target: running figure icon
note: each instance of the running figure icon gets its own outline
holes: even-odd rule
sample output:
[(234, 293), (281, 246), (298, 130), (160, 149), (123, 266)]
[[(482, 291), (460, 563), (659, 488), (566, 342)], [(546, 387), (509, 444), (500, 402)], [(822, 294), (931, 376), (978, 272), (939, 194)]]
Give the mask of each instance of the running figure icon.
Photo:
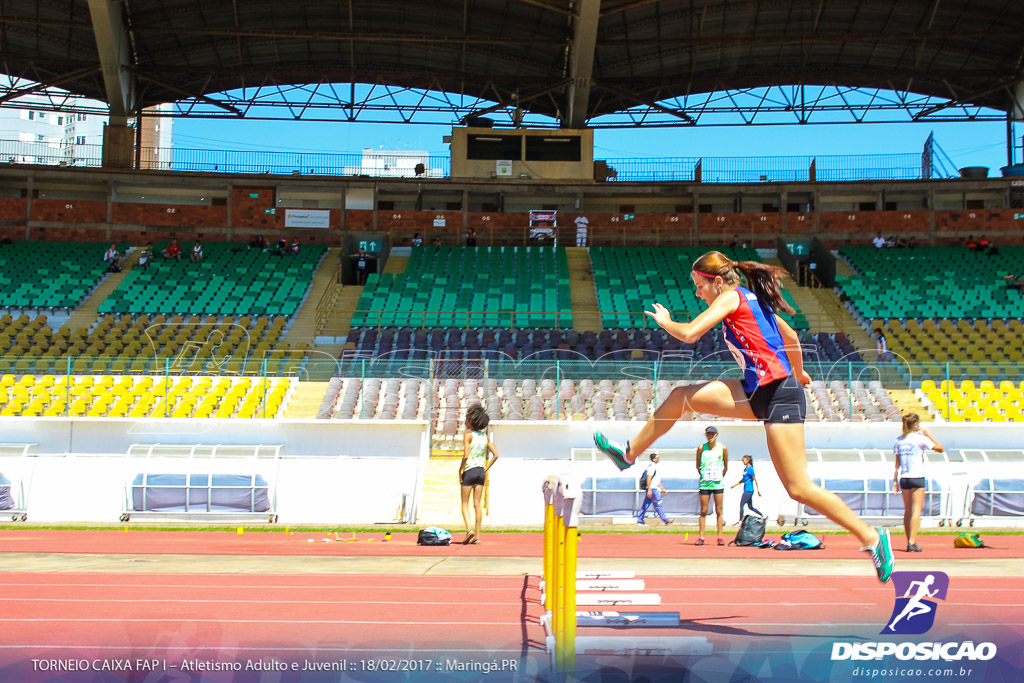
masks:
[[(898, 616), (888, 625), (888, 629), (895, 632), (895, 624), (906, 616), (907, 622), (914, 617), (932, 612), (934, 608), (934, 603), (924, 602), (923, 597), (935, 597), (939, 592), (938, 587), (934, 591), (928, 590), (935, 580), (934, 574), (928, 574), (924, 580), (911, 582), (903, 597), (910, 598)], [(910, 596), (913, 591), (914, 595)]]

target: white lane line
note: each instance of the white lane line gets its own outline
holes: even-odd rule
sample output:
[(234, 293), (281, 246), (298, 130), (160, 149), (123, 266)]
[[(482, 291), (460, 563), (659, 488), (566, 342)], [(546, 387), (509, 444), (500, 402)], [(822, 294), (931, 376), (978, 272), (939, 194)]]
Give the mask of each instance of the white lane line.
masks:
[[(294, 605), (298, 604), (345, 605), (428, 605), (453, 606), (452, 601), (436, 602), (424, 602), (364, 600), (302, 600), (298, 602), (291, 600), (248, 600), (224, 599), (159, 599), (147, 598), (143, 599), (77, 598), (54, 597), (50, 598), (9, 598), (0, 596), (0, 603), (8, 602), (117, 603), (144, 604), (158, 603), (191, 604), (199, 603), (206, 604), (279, 604)], [(484, 605), (489, 606), (508, 606), (521, 607), (521, 600), (504, 602), (482, 602), (474, 601), (466, 604), (470, 606)], [(844, 603), (806, 603), (810, 604), (846, 604)], [(859, 605), (863, 603), (847, 603)]]
[(267, 590), (284, 589), (291, 590), (314, 589), (332, 590), (341, 589), (392, 590), (444, 590), (449, 591), (455, 588), (461, 592), (468, 591), (476, 591), (489, 592), (505, 590), (522, 590), (522, 580), (506, 587), (498, 586), (485, 587), (441, 586), (412, 586), (404, 585), (316, 584), (277, 585), (257, 584), (197, 584), (193, 583), (165, 584), (84, 583), (42, 582), (4, 582), (2, 587), (38, 587), (43, 588), (60, 587), (64, 588), (85, 587), (96, 587), (115, 588), (119, 590), (131, 589), (172, 588), (222, 589)]
[(199, 619), (187, 616), (176, 618), (105, 618), (93, 617), (71, 618), (4, 618), (4, 623), (161, 623), (169, 623), (260, 624), (328, 624), (351, 625), (436, 626), (523, 626), (520, 620), (505, 622), (445, 621), (380, 621), (339, 619), (325, 620), (250, 619)]

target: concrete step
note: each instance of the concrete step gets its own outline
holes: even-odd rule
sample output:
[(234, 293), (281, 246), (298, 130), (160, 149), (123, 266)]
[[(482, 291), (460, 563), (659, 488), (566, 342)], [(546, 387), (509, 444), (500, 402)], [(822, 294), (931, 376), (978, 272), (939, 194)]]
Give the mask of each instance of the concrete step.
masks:
[(312, 344), (318, 333), (319, 319), (317, 308), (322, 305), (324, 299), (336, 285), (336, 279), (339, 268), (337, 259), (340, 249), (332, 247), (324, 257), (312, 279), (310, 292), (303, 306), (297, 313), (283, 341), (293, 347), (297, 344), (302, 343)]
[(61, 328), (73, 331), (79, 328), (90, 328), (100, 316), (98, 310), (99, 306), (125, 279), (133, 266), (137, 266), (139, 250), (137, 249), (122, 260), (122, 272), (110, 274), (78, 307)]
[(904, 414), (911, 413), (915, 413), (920, 417), (922, 422), (934, 420), (931, 413), (923, 404), (920, 399), (913, 390), (892, 390), (887, 387), (887, 391), (894, 404), (899, 407)]
[(799, 287), (793, 279), (785, 278), (782, 282), (783, 287), (790, 293), (799, 311), (808, 319), (809, 331), (813, 333), (824, 332), (832, 334), (838, 331), (835, 321), (829, 311), (816, 294), (816, 290), (806, 287)]
[(327, 389), (328, 382), (299, 382), (292, 395), (284, 412), (281, 416), (286, 419), (308, 419), (315, 418)]
[(463, 519), (461, 513), (461, 488), (458, 481), (458, 470), (461, 460), (461, 455), (457, 457), (432, 457), (428, 460), (424, 473), (423, 489), (418, 511), (417, 523), (421, 525), (431, 524), (444, 527), (450, 530), (462, 530)]
[(399, 274), (404, 273), (410, 257), (404, 256), (397, 256), (391, 255), (387, 259), (383, 273)]
[(591, 262), (588, 250), (582, 247), (567, 247), (566, 251), (569, 274), (570, 292), (573, 314), (573, 329), (580, 332), (589, 330), (598, 332), (602, 329)]

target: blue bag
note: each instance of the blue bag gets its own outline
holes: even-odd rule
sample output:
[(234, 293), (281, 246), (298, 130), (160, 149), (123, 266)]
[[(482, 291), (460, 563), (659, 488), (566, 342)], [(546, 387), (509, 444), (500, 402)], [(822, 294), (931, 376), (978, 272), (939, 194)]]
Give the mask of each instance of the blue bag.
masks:
[(775, 547), (776, 550), (815, 550), (824, 548), (820, 540), (814, 535), (804, 530), (798, 530), (783, 534), (780, 541)]

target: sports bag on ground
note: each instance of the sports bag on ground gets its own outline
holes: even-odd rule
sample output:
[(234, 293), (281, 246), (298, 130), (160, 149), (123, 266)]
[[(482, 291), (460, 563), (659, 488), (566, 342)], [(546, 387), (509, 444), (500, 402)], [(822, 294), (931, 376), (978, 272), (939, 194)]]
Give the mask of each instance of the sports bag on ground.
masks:
[(963, 533), (954, 538), (954, 547), (961, 548), (981, 548), (986, 547), (978, 535), (979, 534)]
[(781, 540), (775, 547), (776, 550), (808, 550), (823, 549), (824, 547), (816, 536), (804, 530), (798, 530), (783, 534)]
[(731, 543), (738, 546), (754, 546), (762, 541), (765, 533), (765, 520), (762, 516), (748, 514), (743, 517), (740, 527), (735, 538)]
[(450, 532), (442, 528), (431, 526), (418, 531), (417, 545), (434, 546), (446, 546), (451, 544), (451, 536)]

